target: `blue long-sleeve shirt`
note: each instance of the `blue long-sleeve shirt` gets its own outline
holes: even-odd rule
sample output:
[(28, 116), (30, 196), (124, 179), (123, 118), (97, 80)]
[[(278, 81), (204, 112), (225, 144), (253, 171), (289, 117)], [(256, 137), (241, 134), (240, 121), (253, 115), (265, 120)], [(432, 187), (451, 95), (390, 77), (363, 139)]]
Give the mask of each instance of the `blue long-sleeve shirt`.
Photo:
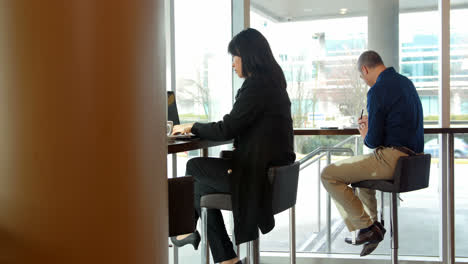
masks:
[(393, 67), (389, 67), (379, 75), (376, 82), (369, 90), (367, 96), (368, 126), (368, 132), (364, 141), (367, 146), (371, 148), (375, 148), (380, 146), (389, 147), (404, 146), (418, 153), (423, 152), (424, 146), (423, 113), (421, 102), (413, 83), (406, 77), (396, 72)]

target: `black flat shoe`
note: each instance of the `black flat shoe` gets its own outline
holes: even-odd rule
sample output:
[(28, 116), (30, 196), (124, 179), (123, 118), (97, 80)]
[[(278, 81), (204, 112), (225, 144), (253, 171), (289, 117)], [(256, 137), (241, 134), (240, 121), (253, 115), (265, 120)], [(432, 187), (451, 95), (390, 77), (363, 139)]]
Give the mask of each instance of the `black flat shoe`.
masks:
[(175, 247), (180, 247), (184, 246), (188, 244), (192, 244), (195, 250), (197, 250), (201, 239), (200, 235), (198, 231), (194, 231), (196, 232), (192, 233), (184, 239), (178, 240), (176, 236), (172, 237), (171, 236), (171, 241)]

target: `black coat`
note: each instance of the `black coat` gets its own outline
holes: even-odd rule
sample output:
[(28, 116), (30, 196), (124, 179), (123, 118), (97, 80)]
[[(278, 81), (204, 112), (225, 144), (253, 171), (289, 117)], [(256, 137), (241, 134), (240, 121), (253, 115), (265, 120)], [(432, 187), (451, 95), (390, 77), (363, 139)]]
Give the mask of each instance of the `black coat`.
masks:
[(218, 141), (234, 139), (233, 167), (231, 181), (232, 201), (236, 241), (237, 245), (258, 238), (258, 228), (265, 234), (272, 230), (275, 224), (271, 204), (271, 186), (268, 180), (267, 173), (269, 167), (290, 164), (295, 161), (295, 155), (293, 147), (293, 130), (291, 114), (291, 104), (286, 89), (268, 78), (256, 77), (247, 78), (238, 92), (233, 108), (230, 113), (224, 116), (222, 121), (209, 123), (195, 123), (191, 131), (201, 138)]

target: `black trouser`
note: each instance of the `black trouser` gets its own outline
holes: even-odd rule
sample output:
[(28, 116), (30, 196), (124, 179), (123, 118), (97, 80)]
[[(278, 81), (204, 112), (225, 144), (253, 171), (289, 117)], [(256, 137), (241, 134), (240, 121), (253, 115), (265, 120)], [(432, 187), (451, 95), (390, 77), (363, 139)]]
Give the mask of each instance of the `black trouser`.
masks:
[[(202, 195), (213, 193), (230, 193), (230, 184), (229, 175), (226, 171), (232, 167), (230, 160), (217, 158), (193, 158), (188, 161), (186, 167), (186, 175), (193, 176), (195, 180), (194, 185), (194, 204), (196, 212), (196, 217), (197, 221), (201, 215), (200, 200)], [(207, 231), (209, 244), (214, 260), (216, 263), (231, 259), (237, 256), (233, 249), (233, 245), (228, 236), (220, 210), (216, 209), (208, 209), (208, 226)]]

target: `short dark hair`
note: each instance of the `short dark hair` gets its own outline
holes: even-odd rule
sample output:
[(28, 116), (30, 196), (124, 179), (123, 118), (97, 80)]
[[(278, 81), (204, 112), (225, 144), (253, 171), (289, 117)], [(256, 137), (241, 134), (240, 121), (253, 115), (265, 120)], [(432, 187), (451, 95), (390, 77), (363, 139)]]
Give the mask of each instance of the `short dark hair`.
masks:
[(232, 55), (241, 57), (242, 61), (242, 74), (245, 78), (252, 76), (261, 76), (273, 79), (274, 82), (279, 83), (282, 88), (286, 88), (287, 84), (283, 71), (275, 59), (273, 55), (269, 44), (265, 37), (258, 31), (251, 28), (247, 28), (236, 35), (230, 42), (228, 46), (228, 52)]
[(372, 50), (368, 50), (361, 54), (358, 60), (357, 67), (358, 65), (358, 70), (361, 71), (362, 66), (365, 66), (369, 68), (374, 68), (377, 66), (382, 65), (384, 64), (382, 60), (382, 59), (378, 53)]

